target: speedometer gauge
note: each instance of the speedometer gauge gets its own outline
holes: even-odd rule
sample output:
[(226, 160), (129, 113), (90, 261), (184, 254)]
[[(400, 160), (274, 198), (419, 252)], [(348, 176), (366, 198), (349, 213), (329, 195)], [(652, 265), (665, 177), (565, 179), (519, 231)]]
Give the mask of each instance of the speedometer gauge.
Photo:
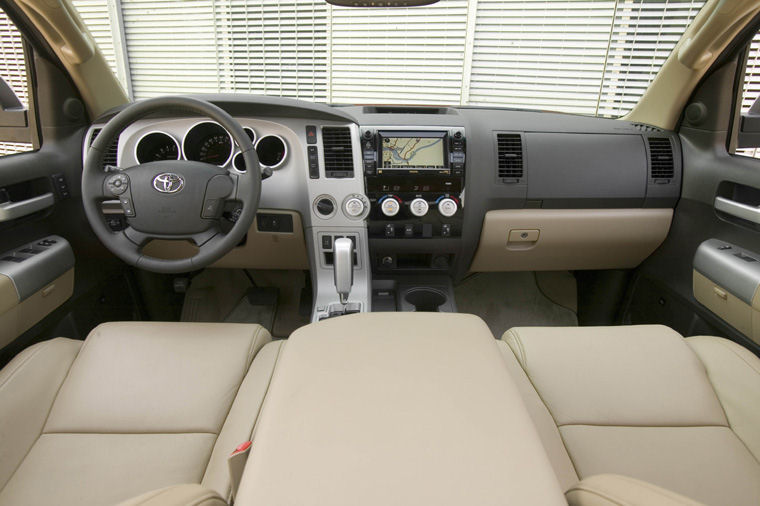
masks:
[(163, 132), (150, 132), (141, 137), (137, 143), (135, 149), (135, 158), (139, 164), (155, 161), (172, 160), (178, 160), (180, 156), (180, 151), (178, 142), (171, 136)]
[(219, 124), (212, 122), (201, 122), (192, 127), (187, 133), (183, 142), (183, 150), (186, 159), (190, 160), (203, 162), (219, 166), (223, 166), (227, 164), (232, 156), (233, 146), (231, 137), (227, 131)]
[(229, 157), (231, 149), (231, 142), (229, 138), (226, 134), (222, 134), (206, 137), (201, 146), (199, 152), (199, 161), (221, 166), (225, 164)]

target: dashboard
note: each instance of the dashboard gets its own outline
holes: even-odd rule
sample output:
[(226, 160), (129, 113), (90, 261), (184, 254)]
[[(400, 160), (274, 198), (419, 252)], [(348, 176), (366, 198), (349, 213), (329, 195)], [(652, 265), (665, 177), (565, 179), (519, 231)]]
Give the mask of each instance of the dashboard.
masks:
[[(634, 268), (665, 239), (681, 187), (681, 150), (677, 134), (646, 125), (623, 121), (555, 113), (475, 108), (379, 106), (330, 106), (295, 100), (241, 95), (199, 95), (228, 111), (243, 127), (257, 153), (263, 176), (259, 215), (244, 242), (219, 262), (216, 266), (279, 269), (311, 269), (314, 286), (327, 286), (323, 299), (318, 292), (315, 303), (318, 309), (332, 300), (332, 246), (335, 239), (348, 236), (355, 244), (355, 288), (363, 303), (370, 304), (373, 278), (409, 274), (442, 274), (457, 280), (478, 271)], [(195, 160), (238, 171), (248, 171), (230, 134), (216, 123), (198, 117), (161, 116), (142, 119), (125, 130), (111, 147), (105, 164), (124, 167), (155, 160)], [(193, 253), (190, 245), (156, 243), (146, 246), (150, 255), (174, 258)], [(115, 231), (125, 224), (117, 201), (103, 206), (109, 224)], [(83, 154), (103, 125), (114, 111), (96, 121), (85, 136)], [(223, 216), (231, 223), (235, 221), (236, 203), (228, 203)]]

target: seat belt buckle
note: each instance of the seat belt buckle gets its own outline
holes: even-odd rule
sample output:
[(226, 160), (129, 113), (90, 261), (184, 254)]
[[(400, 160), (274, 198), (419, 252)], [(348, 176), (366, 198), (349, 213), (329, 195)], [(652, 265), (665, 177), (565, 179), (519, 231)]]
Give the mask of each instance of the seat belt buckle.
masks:
[(233, 452), (229, 455), (227, 460), (231, 483), (231, 490), (233, 501), (235, 496), (242, 480), (243, 473), (252, 445), (252, 441), (249, 440), (242, 443), (235, 448)]

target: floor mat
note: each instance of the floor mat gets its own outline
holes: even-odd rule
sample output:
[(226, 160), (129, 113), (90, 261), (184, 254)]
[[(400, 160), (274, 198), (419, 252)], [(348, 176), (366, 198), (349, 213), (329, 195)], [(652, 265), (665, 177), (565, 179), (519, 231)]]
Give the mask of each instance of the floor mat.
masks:
[(264, 327), (272, 333), (277, 307), (278, 291), (273, 288), (251, 288), (226, 317), (223, 321), (233, 323), (257, 323)]
[(248, 271), (257, 287), (252, 287), (252, 283), (244, 271), (239, 269), (206, 269), (194, 278), (186, 294), (182, 314), (181, 321), (214, 322), (257, 323), (267, 328), (274, 337), (285, 338), (298, 328), (309, 323), (309, 313), (301, 311), (301, 296), (306, 283), (306, 274), (302, 271)]
[[(520, 326), (578, 326), (576, 313), (567, 307), (555, 303), (542, 293), (536, 281), (535, 272), (509, 272), (507, 273), (480, 273), (469, 277), (455, 288), (455, 299), (459, 313), (470, 313), (481, 317), (488, 325), (495, 337), (499, 338), (509, 328)], [(555, 285), (552, 290), (563, 294), (563, 304), (572, 307), (576, 306), (569, 294), (575, 291), (557, 284), (570, 283), (574, 286), (574, 278), (558, 276), (547, 283)], [(542, 279), (542, 284), (547, 285), (546, 280)]]

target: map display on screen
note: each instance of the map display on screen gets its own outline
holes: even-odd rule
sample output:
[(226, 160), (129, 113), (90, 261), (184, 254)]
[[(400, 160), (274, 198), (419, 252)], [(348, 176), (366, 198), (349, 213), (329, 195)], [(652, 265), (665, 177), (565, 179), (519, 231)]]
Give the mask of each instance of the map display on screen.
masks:
[(444, 161), (444, 139), (440, 137), (435, 138), (427, 137), (382, 137), (382, 168), (387, 169), (419, 168), (438, 169), (445, 168)]

